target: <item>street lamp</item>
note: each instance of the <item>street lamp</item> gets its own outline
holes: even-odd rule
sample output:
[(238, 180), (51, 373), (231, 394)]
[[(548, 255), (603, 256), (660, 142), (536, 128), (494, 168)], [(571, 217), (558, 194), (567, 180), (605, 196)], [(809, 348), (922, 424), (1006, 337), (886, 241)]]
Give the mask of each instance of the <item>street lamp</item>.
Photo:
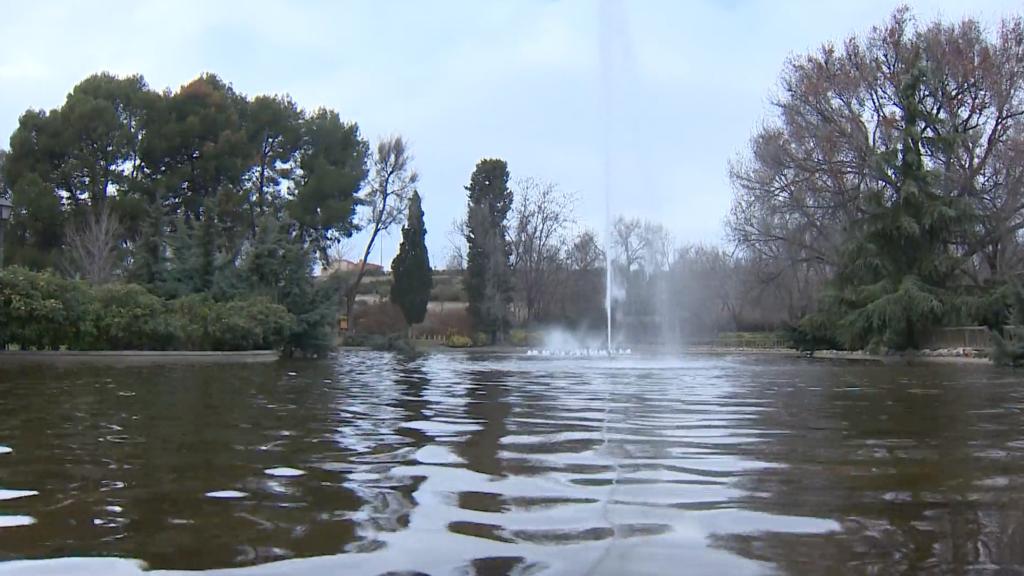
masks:
[(13, 209), (13, 203), (8, 199), (0, 197), (0, 268), (3, 268), (4, 243), (4, 233), (7, 223), (10, 220)]

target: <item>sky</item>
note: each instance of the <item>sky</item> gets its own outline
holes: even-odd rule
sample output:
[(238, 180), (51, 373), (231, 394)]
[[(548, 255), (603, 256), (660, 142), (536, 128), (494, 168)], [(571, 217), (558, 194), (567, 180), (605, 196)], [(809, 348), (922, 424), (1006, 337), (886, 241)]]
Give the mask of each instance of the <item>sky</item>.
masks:
[[(59, 107), (72, 87), (91, 73), (142, 74), (153, 88), (174, 90), (204, 72), (214, 72), (247, 96), (288, 93), (305, 109), (327, 106), (358, 125), (370, 142), (397, 133), (410, 141), (420, 178), (432, 264), (442, 266), (449, 251), (450, 225), (465, 212), (465, 185), (480, 158), (506, 159), (513, 178), (530, 177), (551, 182), (577, 197), (577, 226), (604, 234), (607, 193), (609, 213), (662, 222), (678, 242), (722, 243), (732, 193), (727, 163), (743, 151), (752, 133), (772, 114), (771, 101), (786, 60), (883, 23), (900, 2), (893, 0), (830, 1), (826, 0), (420, 0), (291, 2), (249, 1), (39, 1), (5, 3), (0, 28), (0, 147), (4, 147), (24, 110)], [(1021, 12), (1019, 2), (1002, 0), (908, 2), (920, 22), (976, 17), (992, 31), (1001, 17)], [(393, 230), (369, 261), (389, 263), (397, 249), (401, 232)], [(348, 255), (357, 259), (366, 240), (358, 235), (347, 244)]]

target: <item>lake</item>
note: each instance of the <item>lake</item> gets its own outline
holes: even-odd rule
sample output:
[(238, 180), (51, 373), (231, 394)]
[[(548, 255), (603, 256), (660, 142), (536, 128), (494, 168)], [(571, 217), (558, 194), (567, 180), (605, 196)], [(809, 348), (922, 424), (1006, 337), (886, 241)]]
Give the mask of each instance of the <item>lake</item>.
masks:
[(260, 365), (105, 368), (0, 367), (0, 562), (0, 574), (134, 574), (142, 570), (205, 570), (241, 576), (316, 574), (757, 574), (1000, 573), (1024, 571), (1024, 387), (1020, 373), (983, 366), (904, 366), (752, 356), (556, 358), (512, 354), (438, 353), (412, 358), (373, 352), (347, 352), (330, 361)]

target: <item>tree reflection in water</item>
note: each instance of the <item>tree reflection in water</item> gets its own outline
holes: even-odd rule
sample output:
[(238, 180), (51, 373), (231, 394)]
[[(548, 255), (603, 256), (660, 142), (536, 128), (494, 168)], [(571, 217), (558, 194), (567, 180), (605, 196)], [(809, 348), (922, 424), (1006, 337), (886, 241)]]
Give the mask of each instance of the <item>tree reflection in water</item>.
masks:
[(998, 569), (1024, 569), (1024, 435), (1019, 434), (1024, 398), (1024, 391), (1004, 373), (979, 368), (859, 366), (816, 366), (817, 376), (781, 367), (761, 369), (759, 395), (772, 408), (759, 414), (757, 428), (779, 431), (740, 449), (751, 457), (778, 465), (743, 476), (734, 483), (748, 493), (739, 505), (774, 514), (805, 515), (837, 519), (843, 529), (838, 532), (804, 534), (769, 531), (746, 533), (737, 525), (735, 533), (714, 534), (713, 544), (754, 559), (771, 562), (792, 574), (885, 573), (1002, 573)]

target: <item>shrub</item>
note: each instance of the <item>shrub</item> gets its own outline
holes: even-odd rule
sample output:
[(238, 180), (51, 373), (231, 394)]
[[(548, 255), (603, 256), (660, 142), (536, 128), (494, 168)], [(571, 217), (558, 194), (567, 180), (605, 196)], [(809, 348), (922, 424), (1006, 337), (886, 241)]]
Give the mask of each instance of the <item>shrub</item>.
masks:
[(122, 350), (164, 350), (180, 347), (182, 328), (176, 316), (172, 314), (166, 302), (138, 285), (128, 284), (112, 284), (93, 288), (97, 309), (94, 323), (95, 334), (90, 347), (99, 349)]
[(194, 294), (171, 300), (169, 304), (172, 314), (176, 317), (180, 327), (180, 346), (189, 350), (201, 350), (208, 349), (210, 338), (209, 331), (210, 318), (216, 304), (210, 296), (203, 294)]
[(519, 329), (510, 330), (509, 337), (509, 343), (513, 346), (523, 347), (524, 346), (528, 346), (530, 341), (530, 335), (525, 330)]
[(471, 347), (475, 344), (472, 339), (468, 337), (457, 334), (453, 334), (448, 336), (445, 342), (445, 345), (452, 348), (467, 348)]
[(14, 343), (25, 349), (56, 349), (63, 348), (105, 350), (235, 350), (272, 349), (282, 346), (294, 330), (296, 318), (283, 307), (265, 298), (256, 298), (219, 302), (206, 295), (192, 295), (168, 302), (133, 284), (114, 284), (92, 287), (85, 283), (61, 278), (52, 274), (31, 272), (22, 268), (13, 267), (0, 271), (0, 344)]
[(444, 302), (454, 302), (465, 301), (466, 297), (460, 285), (454, 282), (443, 282), (435, 284), (431, 292), (430, 300)]
[(446, 305), (440, 308), (428, 308), (424, 322), (416, 326), (415, 330), (417, 334), (434, 335), (444, 335), (457, 334), (468, 337), (472, 335), (472, 321), (464, 305)]
[(208, 332), (207, 346), (214, 350), (236, 350), (273, 349), (283, 344), (294, 325), (294, 319), (284, 307), (271, 303), (268, 299), (255, 298), (246, 300), (238, 300), (214, 305), (211, 310), (207, 326)]
[(10, 267), (0, 272), (0, 343), (16, 343), (26, 349), (58, 349), (62, 346), (78, 344), (82, 341), (91, 338), (94, 303), (88, 291), (79, 283), (66, 280), (50, 273), (37, 273), (18, 267)]
[(357, 332), (372, 335), (382, 335), (403, 334), (408, 330), (402, 311), (390, 301), (377, 303), (369, 304), (358, 307), (354, 313), (355, 327)]

